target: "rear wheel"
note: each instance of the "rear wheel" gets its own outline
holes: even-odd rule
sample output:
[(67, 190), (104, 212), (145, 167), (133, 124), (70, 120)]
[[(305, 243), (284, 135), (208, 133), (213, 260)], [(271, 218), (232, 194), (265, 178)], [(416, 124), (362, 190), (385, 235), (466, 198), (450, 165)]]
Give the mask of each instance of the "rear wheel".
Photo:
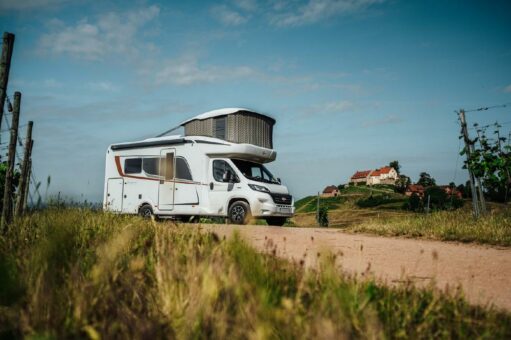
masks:
[(150, 218), (153, 216), (153, 212), (151, 207), (150, 206), (146, 204), (147, 205), (143, 205), (139, 210), (139, 215), (144, 218)]
[(250, 214), (250, 210), (249, 206), (246, 202), (242, 201), (235, 201), (230, 207), (228, 213), (229, 222), (233, 224), (237, 224), (239, 225), (248, 223)]
[(266, 218), (266, 223), (267, 221), (268, 225), (275, 226), (282, 226), (286, 223), (287, 219), (286, 217), (270, 217)]

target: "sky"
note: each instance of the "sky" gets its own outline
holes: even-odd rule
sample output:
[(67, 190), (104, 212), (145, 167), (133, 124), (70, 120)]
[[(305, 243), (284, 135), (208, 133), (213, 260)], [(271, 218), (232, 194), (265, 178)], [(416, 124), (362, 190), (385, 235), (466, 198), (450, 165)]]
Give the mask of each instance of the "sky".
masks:
[[(316, 193), (328, 185), (346, 183), (355, 171), (378, 168), (398, 159), (402, 167), (401, 171), (416, 181), (422, 171), (428, 172), (441, 184), (466, 182), (467, 176), (460, 157), (459, 125), (455, 111), (511, 103), (511, 2), (505, 1), (314, 0), (146, 1), (0, 0), (0, 29), (16, 34), (8, 93), (22, 92), (20, 132), (23, 138), (28, 120), (34, 120), (33, 170), (43, 196), (60, 195), (75, 200), (102, 201), (104, 182), (105, 152), (109, 144), (152, 137), (202, 112), (224, 107), (245, 107), (275, 117), (274, 144), (278, 157), (268, 167), (298, 197)], [(466, 114), (468, 122), (482, 125), (500, 121), (507, 136), (511, 122), (511, 106)], [(6, 154), (5, 143), (0, 145), (0, 153)], [(1, 143), (9, 139), (4, 130)]]

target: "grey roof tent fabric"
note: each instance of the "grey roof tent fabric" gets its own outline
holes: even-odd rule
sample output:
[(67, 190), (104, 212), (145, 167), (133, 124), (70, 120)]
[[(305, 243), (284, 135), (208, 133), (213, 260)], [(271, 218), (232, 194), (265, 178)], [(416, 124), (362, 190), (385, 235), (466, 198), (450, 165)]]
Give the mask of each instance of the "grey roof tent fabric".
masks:
[(251, 144), (266, 148), (273, 149), (273, 126), (276, 122), (271, 118), (257, 113), (246, 111), (239, 111), (232, 114), (222, 116), (218, 116), (201, 120), (194, 120), (187, 122), (183, 125), (185, 129), (185, 136), (203, 136), (219, 138), (235, 143), (244, 143)]

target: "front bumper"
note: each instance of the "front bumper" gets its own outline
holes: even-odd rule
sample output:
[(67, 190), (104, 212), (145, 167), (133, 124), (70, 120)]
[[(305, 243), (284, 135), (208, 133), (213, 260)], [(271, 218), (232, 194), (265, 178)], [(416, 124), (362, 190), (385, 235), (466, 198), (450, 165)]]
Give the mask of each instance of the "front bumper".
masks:
[(271, 216), (280, 217), (293, 217), (295, 210), (293, 201), (290, 205), (280, 204), (276, 204), (270, 195), (261, 193), (257, 195), (253, 201), (250, 204), (252, 216), (257, 217), (273, 217)]

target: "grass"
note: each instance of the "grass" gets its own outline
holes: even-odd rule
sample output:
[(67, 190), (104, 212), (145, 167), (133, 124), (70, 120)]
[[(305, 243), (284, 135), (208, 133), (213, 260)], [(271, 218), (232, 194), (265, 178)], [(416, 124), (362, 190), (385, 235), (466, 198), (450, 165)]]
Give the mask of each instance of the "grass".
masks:
[[(317, 208), (317, 196), (308, 196), (300, 200), (295, 203), (295, 209), (301, 213), (315, 212)], [(342, 204), (347, 200), (339, 195), (338, 197), (320, 197), (320, 206), (326, 206), (330, 210), (339, 208), (341, 204)]]
[(355, 232), (365, 232), (388, 236), (396, 236), (417, 237), (449, 241), (472, 242), (497, 245), (502, 246), (511, 246), (511, 211), (508, 209), (495, 209), (486, 215), (477, 220), (474, 219), (469, 209), (462, 209), (454, 211), (444, 211), (434, 212), (430, 214), (412, 214), (380, 218), (371, 218), (359, 224), (351, 225), (346, 229)]
[(371, 281), (358, 281), (343, 274), (334, 266), (334, 256), (325, 256), (319, 270), (306, 270), (298, 263), (287, 262), (270, 255), (260, 255), (238, 238), (219, 240), (214, 234), (202, 232), (195, 228), (143, 220), (137, 217), (122, 216), (77, 209), (49, 210), (30, 215), (16, 222), (0, 242), (0, 337), (61, 338), (260, 338), (511, 338), (511, 315), (496, 310), (470, 306), (460, 295), (446, 295), (431, 289), (420, 290), (407, 285), (391, 288), (380, 286)]

